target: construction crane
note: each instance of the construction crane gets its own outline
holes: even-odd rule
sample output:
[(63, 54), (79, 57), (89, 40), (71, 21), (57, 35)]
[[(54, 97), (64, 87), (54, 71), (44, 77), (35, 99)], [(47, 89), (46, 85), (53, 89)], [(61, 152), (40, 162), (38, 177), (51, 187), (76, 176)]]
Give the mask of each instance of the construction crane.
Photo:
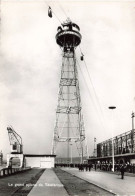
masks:
[(22, 139), (20, 135), (18, 135), (12, 127), (7, 127), (9, 138), (11, 149), (11, 154), (22, 154), (23, 152), (23, 150)]
[(11, 149), (10, 154), (7, 154), (7, 165), (8, 169), (10, 167), (12, 167), (13, 163), (12, 164), (13, 159), (17, 159), (16, 158), (20, 160), (20, 162), (19, 167), (21, 168), (25, 166), (25, 159), (23, 154), (23, 150), (22, 139), (20, 135), (18, 135), (12, 127), (7, 127), (7, 131), (8, 131), (9, 138)]

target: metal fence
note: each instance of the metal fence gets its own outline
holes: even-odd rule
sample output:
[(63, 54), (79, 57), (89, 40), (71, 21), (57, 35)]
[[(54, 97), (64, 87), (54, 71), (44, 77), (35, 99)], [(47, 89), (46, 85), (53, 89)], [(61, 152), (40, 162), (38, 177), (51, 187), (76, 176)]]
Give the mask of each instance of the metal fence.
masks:
[(3, 177), (7, 176), (18, 173), (30, 170), (32, 168), (28, 167), (30, 168), (4, 168), (0, 170), (0, 177)]

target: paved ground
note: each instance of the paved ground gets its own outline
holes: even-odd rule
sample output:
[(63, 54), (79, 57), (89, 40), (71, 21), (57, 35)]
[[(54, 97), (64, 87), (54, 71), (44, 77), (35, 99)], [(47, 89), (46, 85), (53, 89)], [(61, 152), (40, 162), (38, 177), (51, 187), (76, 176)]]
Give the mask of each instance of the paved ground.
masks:
[(25, 186), (31, 184), (38, 182), (37, 181), (43, 172), (45, 170), (39, 169), (31, 169), (31, 170), (20, 173), (15, 174), (10, 176), (0, 178), (0, 196), (19, 196), (26, 196), (30, 191), (32, 187), (31, 186), (27, 187)]
[(91, 172), (86, 171), (84, 172), (79, 172), (79, 170), (75, 168), (62, 168), (63, 170), (68, 172), (76, 176), (86, 180), (91, 183), (95, 184), (107, 190), (111, 191), (116, 194), (119, 195), (133, 196), (133, 195), (135, 196), (135, 177), (126, 176), (125, 175), (124, 180), (122, 180), (120, 175), (112, 174), (103, 172), (95, 171), (92, 170)]
[(45, 171), (39, 179), (36, 184), (28, 195), (29, 196), (72, 196), (112, 196), (113, 194), (106, 191), (81, 179), (70, 174), (60, 169), (46, 169)]
[(61, 168), (55, 168), (54, 170), (56, 174), (64, 186), (64, 187), (67, 191), (70, 196), (114, 196), (114, 194), (113, 194), (90, 183), (77, 177), (76, 176), (69, 173), (60, 169)]
[(65, 189), (63, 185), (58, 178), (52, 169), (46, 169), (45, 171), (39, 179), (36, 184), (38, 186), (33, 187), (33, 188), (29, 194), (27, 195), (30, 196), (69, 196)]
[(19, 195), (26, 196), (69, 196), (67, 195), (75, 196), (87, 196), (85, 195), (93, 196), (97, 196), (101, 195), (103, 196), (107, 195), (108, 196), (113, 194), (108, 193), (108, 194), (104, 191), (97, 187), (91, 184), (94, 184), (117, 195), (128, 196), (135, 196), (135, 177), (124, 176), (126, 177), (123, 181), (118, 175), (109, 173), (96, 171), (86, 172), (80, 172), (75, 168), (61, 168), (64, 170), (57, 169), (51, 170), (53, 169), (47, 169), (42, 173), (43, 170), (37, 169), (33, 169), (29, 171), (22, 173), (2, 178), (0, 178), (0, 196), (21, 196)]

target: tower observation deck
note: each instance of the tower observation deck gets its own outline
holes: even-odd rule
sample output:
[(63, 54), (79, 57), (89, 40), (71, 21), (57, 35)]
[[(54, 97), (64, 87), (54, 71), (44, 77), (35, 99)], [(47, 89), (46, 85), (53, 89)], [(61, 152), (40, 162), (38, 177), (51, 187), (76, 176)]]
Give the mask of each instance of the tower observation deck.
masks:
[(58, 104), (56, 111), (56, 121), (54, 131), (52, 151), (52, 154), (56, 154), (59, 158), (59, 156), (63, 157), (63, 156), (67, 157), (67, 163), (72, 163), (72, 156), (78, 156), (81, 158), (81, 162), (83, 162), (83, 157), (87, 157), (87, 150), (84, 125), (83, 119), (81, 102), (79, 85), (76, 61), (75, 49), (81, 42), (82, 37), (80, 33), (80, 29), (77, 24), (73, 23), (69, 20), (64, 23), (58, 27), (56, 37), (56, 42), (62, 50), (62, 60), (61, 75), (59, 87)]
[(63, 23), (62, 28), (60, 25), (57, 30), (59, 32), (56, 35), (56, 40), (57, 44), (61, 47), (63, 47), (65, 52), (68, 50), (66, 49), (71, 49), (73, 51), (75, 47), (76, 47), (80, 44), (82, 36), (81, 35), (79, 31), (80, 31), (80, 30), (79, 26), (74, 23), (72, 23), (71, 21), (67, 21), (69, 22)]

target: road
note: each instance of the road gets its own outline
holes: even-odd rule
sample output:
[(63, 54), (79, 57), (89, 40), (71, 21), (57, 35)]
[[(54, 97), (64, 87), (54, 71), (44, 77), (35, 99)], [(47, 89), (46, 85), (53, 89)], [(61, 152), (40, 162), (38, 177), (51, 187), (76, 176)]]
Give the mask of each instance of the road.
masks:
[(63, 170), (68, 172), (87, 181), (105, 189), (105, 190), (109, 190), (111, 192), (115, 193), (117, 195), (124, 195), (129, 196), (133, 195), (135, 196), (135, 177), (128, 176), (124, 176), (124, 180), (122, 180), (120, 175), (112, 174), (104, 172), (96, 171), (93, 170), (89, 172), (88, 171), (80, 172), (78, 169), (74, 168), (62, 168)]

